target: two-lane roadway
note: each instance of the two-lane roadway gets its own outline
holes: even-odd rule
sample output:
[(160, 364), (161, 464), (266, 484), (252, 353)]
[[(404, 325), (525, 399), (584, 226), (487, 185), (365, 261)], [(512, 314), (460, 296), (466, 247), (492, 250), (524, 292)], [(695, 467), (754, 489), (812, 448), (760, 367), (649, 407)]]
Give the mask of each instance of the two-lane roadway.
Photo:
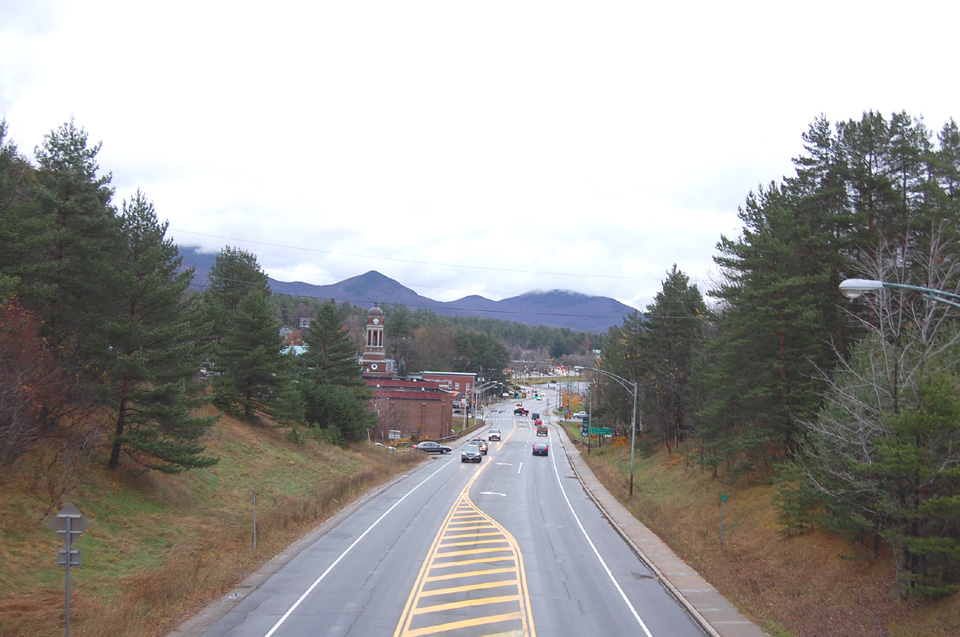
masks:
[[(566, 457), (561, 438), (539, 401), (528, 401), (526, 408), (543, 414), (551, 435), (537, 437), (530, 417), (512, 416), (512, 403), (502, 405), (486, 422), (503, 430), (503, 441), (492, 441), (481, 463), (460, 463), (459, 444), (451, 454), (435, 457), (371, 498), (250, 592), (202, 634), (213, 637), (337, 635), (412, 637), (422, 635), (609, 635), (690, 636), (704, 633), (610, 526), (576, 480)], [(532, 456), (532, 443), (546, 441), (550, 446), (548, 456)]]

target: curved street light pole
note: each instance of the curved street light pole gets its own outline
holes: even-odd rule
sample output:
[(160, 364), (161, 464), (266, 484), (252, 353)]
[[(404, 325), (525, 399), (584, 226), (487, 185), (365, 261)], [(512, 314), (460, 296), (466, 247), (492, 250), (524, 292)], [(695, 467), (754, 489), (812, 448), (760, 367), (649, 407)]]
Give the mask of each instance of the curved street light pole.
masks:
[(631, 458), (629, 488), (629, 494), (632, 499), (633, 492), (635, 457), (635, 437), (637, 425), (637, 394), (638, 384), (603, 369), (588, 367), (575, 366), (575, 370), (588, 370), (600, 373), (609, 377), (616, 381), (626, 389), (632, 389), (633, 395), (633, 408), (631, 426)]
[(923, 297), (930, 300), (942, 302), (960, 308), (959, 295), (930, 288), (868, 279), (847, 279), (840, 283), (839, 288), (842, 294), (848, 298), (855, 299), (868, 292), (878, 291), (884, 288), (906, 289), (921, 292)]

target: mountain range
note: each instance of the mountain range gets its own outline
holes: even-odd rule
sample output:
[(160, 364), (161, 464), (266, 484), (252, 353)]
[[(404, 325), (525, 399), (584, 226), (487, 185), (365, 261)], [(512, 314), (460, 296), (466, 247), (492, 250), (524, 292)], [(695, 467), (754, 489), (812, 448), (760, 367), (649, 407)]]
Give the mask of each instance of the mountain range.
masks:
[[(403, 304), (413, 311), (423, 308), (445, 316), (466, 316), (518, 322), (526, 325), (568, 329), (597, 334), (605, 332), (612, 326), (622, 325), (624, 318), (637, 310), (610, 297), (593, 296), (566, 290), (533, 291), (498, 301), (494, 301), (478, 295), (470, 295), (454, 301), (442, 302), (425, 297), (376, 271), (369, 272), (329, 285), (316, 285), (303, 282), (284, 282), (267, 277), (273, 293), (320, 299), (332, 299), (339, 303), (348, 302), (354, 305), (371, 307), (375, 304)], [(203, 289), (209, 284), (208, 274), (218, 254), (200, 252), (198, 248), (178, 246), (184, 267), (195, 267), (194, 286)]]

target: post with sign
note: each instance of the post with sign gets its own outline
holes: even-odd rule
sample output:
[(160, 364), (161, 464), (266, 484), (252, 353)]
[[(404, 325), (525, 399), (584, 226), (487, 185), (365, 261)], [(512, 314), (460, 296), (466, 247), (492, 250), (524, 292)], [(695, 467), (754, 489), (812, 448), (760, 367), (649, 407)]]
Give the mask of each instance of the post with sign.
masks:
[(70, 636), (70, 570), (72, 566), (80, 567), (81, 563), (81, 549), (71, 547), (75, 536), (79, 537), (83, 532), (89, 528), (89, 522), (73, 504), (67, 503), (56, 516), (49, 523), (50, 528), (56, 533), (65, 535), (65, 548), (59, 548), (57, 552), (57, 564), (66, 567), (65, 611), (66, 637)]

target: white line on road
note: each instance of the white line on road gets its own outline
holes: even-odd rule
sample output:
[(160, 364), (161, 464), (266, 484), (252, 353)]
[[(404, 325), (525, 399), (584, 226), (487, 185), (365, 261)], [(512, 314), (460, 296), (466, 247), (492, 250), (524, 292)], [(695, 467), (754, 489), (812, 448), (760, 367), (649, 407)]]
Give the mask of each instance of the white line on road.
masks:
[(274, 633), (286, 620), (292, 613), (346, 555), (375, 527), (410, 495), (439, 472), (449, 466), (449, 461), (447, 464), (439, 468), (411, 489), (386, 511), (374, 522), (348, 547), (339, 556), (313, 583), (275, 624), (264, 637), (271, 637)]
[(647, 637), (652, 637), (652, 635), (612, 573), (585, 529), (580, 519), (575, 512), (567, 495), (556, 464), (556, 456), (554, 453), (553, 458), (553, 465), (558, 484), (570, 510), (575, 519), (587, 542), (606, 572), (609, 578), (630, 610), (633, 615)]

